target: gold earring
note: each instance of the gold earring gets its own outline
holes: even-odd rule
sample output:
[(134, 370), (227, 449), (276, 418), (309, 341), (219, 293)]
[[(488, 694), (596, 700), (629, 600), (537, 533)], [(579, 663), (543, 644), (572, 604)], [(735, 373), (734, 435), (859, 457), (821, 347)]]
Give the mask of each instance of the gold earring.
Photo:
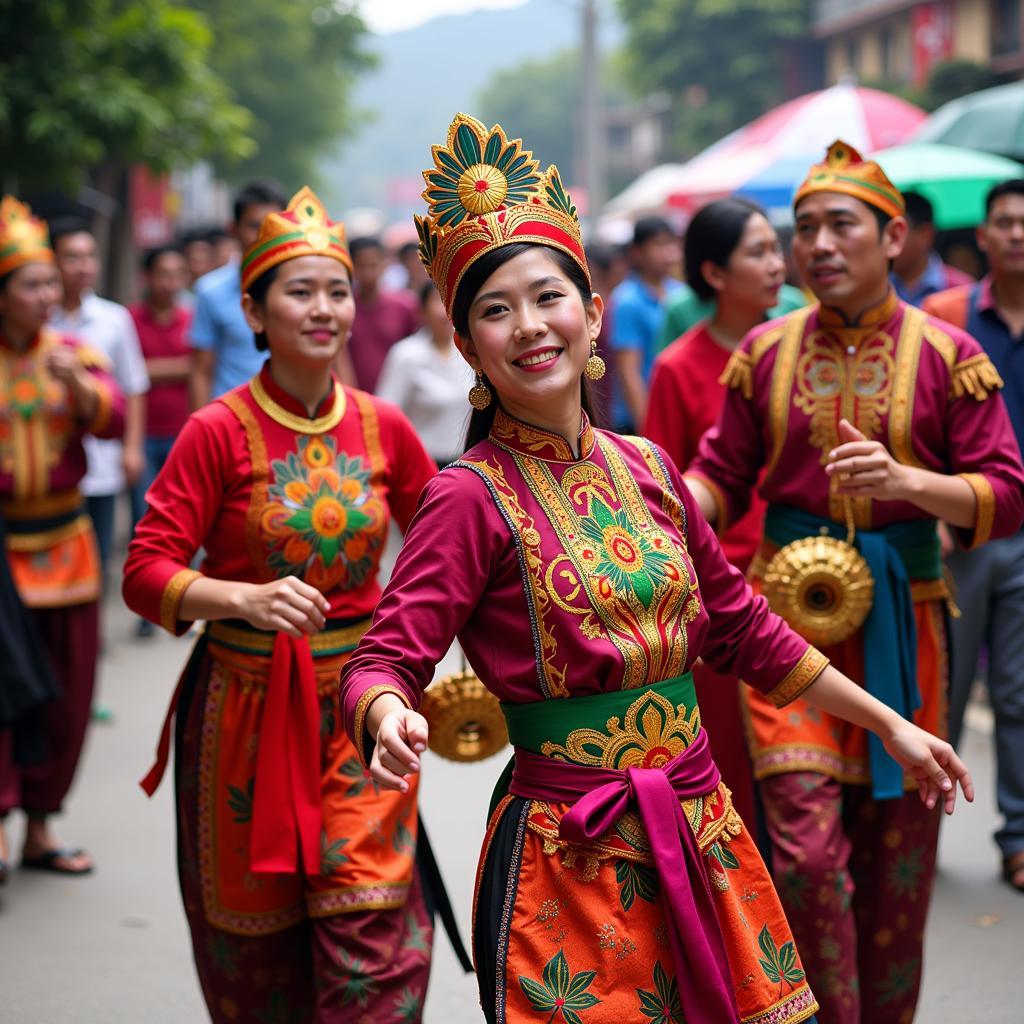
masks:
[(475, 383), (469, 392), (468, 397), (470, 403), (473, 408), (479, 411), (483, 410), (490, 406), (492, 399), (492, 395), (490, 390), (486, 384), (482, 372), (477, 370)]
[(592, 381), (596, 381), (600, 380), (605, 376), (606, 370), (606, 366), (605, 362), (601, 356), (597, 354), (596, 338), (592, 340), (592, 350), (585, 367), (585, 374), (588, 379)]

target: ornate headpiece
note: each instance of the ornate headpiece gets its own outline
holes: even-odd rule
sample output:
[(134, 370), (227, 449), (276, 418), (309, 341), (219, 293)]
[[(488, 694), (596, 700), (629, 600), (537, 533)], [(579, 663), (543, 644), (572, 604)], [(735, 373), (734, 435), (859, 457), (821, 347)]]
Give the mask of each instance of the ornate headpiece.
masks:
[(329, 220), (323, 204), (308, 185), (295, 194), (284, 211), (267, 213), (262, 222), (258, 238), (244, 253), (241, 267), (242, 289), (245, 293), (254, 281), (268, 270), (284, 261), (305, 255), (322, 255), (336, 259), (352, 271), (352, 262), (345, 239), (343, 223)]
[(28, 206), (9, 195), (0, 200), (0, 277), (29, 262), (39, 262), (52, 263), (55, 259), (49, 243), (48, 229), (44, 222), (33, 216)]
[(838, 139), (829, 147), (824, 163), (812, 166), (807, 177), (794, 196), (794, 207), (808, 195), (819, 192), (830, 192), (848, 194), (879, 209), (891, 217), (903, 216), (905, 212), (905, 203), (902, 195), (889, 179), (878, 163), (864, 159), (856, 149)]
[(522, 242), (546, 245), (561, 250), (575, 260), (590, 280), (576, 209), (565, 190), (555, 165), (542, 174), (532, 152), (524, 150), (520, 139), (509, 141), (498, 124), (488, 130), (481, 122), (460, 112), (449, 126), (446, 146), (432, 146), (434, 167), (422, 173), (427, 186), (422, 195), (430, 207), (426, 217), (415, 217), (420, 243), (420, 257), (438, 289), (449, 315), (460, 280), (472, 264), (483, 255), (507, 244)]

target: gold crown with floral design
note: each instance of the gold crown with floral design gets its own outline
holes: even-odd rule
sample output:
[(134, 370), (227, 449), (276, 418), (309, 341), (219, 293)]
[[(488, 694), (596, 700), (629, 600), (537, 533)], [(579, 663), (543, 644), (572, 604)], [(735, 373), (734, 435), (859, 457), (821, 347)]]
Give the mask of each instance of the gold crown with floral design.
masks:
[(510, 141), (499, 124), (488, 130), (480, 121), (459, 112), (449, 127), (446, 146), (432, 146), (434, 167), (423, 172), (426, 188), (421, 195), (430, 207), (426, 216), (415, 218), (420, 244), (420, 258), (437, 287), (449, 315), (461, 280), (473, 263), (487, 253), (508, 244), (521, 242), (545, 245), (563, 251), (577, 263), (590, 281), (577, 212), (554, 164), (541, 174), (538, 162), (518, 138)]
[(246, 292), (254, 281), (271, 268), (287, 260), (308, 255), (319, 255), (331, 257), (342, 263), (352, 273), (352, 263), (345, 238), (344, 224), (328, 219), (323, 203), (307, 185), (294, 195), (284, 211), (268, 213), (263, 219), (257, 239), (244, 253), (241, 266), (242, 290)]
[(0, 278), (28, 262), (54, 263), (54, 257), (49, 241), (48, 229), (45, 223), (32, 215), (30, 208), (9, 194), (0, 201)]
[(808, 195), (819, 192), (831, 192), (848, 194), (881, 210), (891, 217), (903, 216), (905, 212), (905, 202), (902, 195), (877, 162), (865, 160), (855, 148), (840, 140), (836, 140), (829, 148), (824, 162), (813, 166), (794, 196), (794, 207)]

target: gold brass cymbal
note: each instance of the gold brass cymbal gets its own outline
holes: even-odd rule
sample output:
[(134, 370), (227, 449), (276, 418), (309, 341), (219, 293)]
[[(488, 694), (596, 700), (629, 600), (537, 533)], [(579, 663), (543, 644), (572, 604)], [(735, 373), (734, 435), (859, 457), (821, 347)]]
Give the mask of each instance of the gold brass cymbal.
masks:
[(504, 748), (508, 742), (507, 728), (497, 698), (485, 688), (477, 676), (471, 671), (464, 670), (435, 681), (423, 694), (420, 711), (429, 724), (429, 748), (440, 756), (456, 762), (471, 762), (486, 759)]

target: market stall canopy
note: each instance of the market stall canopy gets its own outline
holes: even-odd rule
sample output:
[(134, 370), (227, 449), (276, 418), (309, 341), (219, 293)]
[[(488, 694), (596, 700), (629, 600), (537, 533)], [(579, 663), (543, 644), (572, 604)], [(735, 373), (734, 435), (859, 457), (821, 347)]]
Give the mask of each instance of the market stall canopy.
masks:
[(1014, 159), (1024, 160), (1024, 82), (1017, 82), (969, 94), (947, 103), (934, 112), (912, 137), (912, 141), (950, 145), (988, 152)]

